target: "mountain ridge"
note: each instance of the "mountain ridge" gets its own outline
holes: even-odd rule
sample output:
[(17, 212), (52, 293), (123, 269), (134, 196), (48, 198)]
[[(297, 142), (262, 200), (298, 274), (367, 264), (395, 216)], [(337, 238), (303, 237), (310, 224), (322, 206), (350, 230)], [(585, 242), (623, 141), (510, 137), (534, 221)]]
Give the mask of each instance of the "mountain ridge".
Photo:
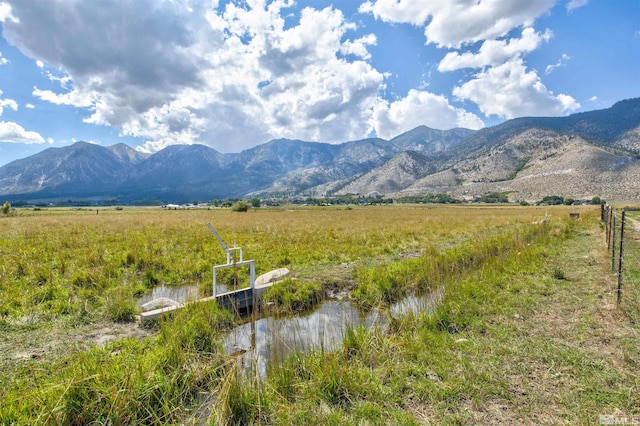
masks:
[[(51, 148), (0, 167), (0, 197), (10, 200), (117, 199), (123, 202), (149, 201), (182, 202), (252, 196), (324, 196), (350, 193), (364, 195), (373, 193), (394, 196), (434, 193), (445, 193), (472, 200), (483, 192), (496, 191), (512, 193), (512, 199), (532, 199), (547, 191), (576, 198), (594, 193), (609, 194), (609, 198), (628, 197), (640, 199), (638, 175), (640, 148), (640, 98), (619, 101), (610, 108), (560, 117), (522, 117), (477, 131), (458, 128), (444, 131), (421, 126), (390, 139), (371, 138), (335, 144), (284, 139), (276, 139), (235, 154), (223, 154), (204, 145), (172, 145), (154, 154), (143, 154), (121, 143), (107, 147), (81, 142), (62, 148)], [(536, 182), (534, 190), (526, 182)]]

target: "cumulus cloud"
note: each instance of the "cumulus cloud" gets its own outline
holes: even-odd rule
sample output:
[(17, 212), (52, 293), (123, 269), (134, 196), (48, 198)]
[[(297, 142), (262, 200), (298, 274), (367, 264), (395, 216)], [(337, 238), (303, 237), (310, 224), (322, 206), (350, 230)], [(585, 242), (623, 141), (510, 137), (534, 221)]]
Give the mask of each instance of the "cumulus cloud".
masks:
[(6, 65), (9, 61), (3, 56), (1, 52), (0, 53), (0, 65)]
[(515, 38), (507, 40), (487, 40), (482, 43), (478, 53), (466, 52), (461, 54), (457, 52), (448, 52), (439, 64), (438, 71), (452, 71), (465, 68), (481, 68), (487, 66), (491, 66), (498, 65), (512, 58), (537, 49), (543, 41), (547, 41), (552, 37), (552, 33), (548, 30), (541, 34), (536, 32), (532, 27), (524, 28), (521, 34), (521, 38)]
[[(438, 65), (438, 71), (445, 72), (466, 69), (481, 69), (471, 79), (453, 88), (452, 94), (460, 100), (468, 100), (475, 103), (486, 116), (494, 115), (508, 119), (523, 115), (564, 115), (574, 111), (581, 106), (570, 96), (563, 94), (556, 95), (544, 85), (536, 71), (527, 71), (522, 58), (551, 39), (553, 35), (551, 31), (537, 32), (533, 26), (537, 18), (546, 13), (554, 6), (556, 0), (542, 0), (533, 2), (528, 0), (376, 0), (363, 3), (358, 11), (362, 13), (371, 13), (378, 19), (388, 22), (405, 23), (424, 28), (426, 43), (442, 48), (455, 49), (446, 54)], [(569, 57), (564, 55), (558, 63), (547, 68), (547, 73), (565, 64)], [(520, 38), (509, 37), (516, 28), (522, 28)], [(463, 117), (470, 118), (473, 123), (477, 117), (464, 113)], [(580, 2), (573, 0), (575, 6)]]
[(479, 73), (470, 80), (453, 89), (454, 96), (464, 100), (470, 100), (476, 103), (482, 112), (488, 116), (495, 115), (502, 118), (509, 119), (521, 116), (551, 116), (566, 115), (580, 108), (580, 104), (570, 96), (563, 94), (556, 95), (544, 85), (535, 71), (527, 71), (522, 59), (514, 59), (503, 64)]
[(479, 117), (462, 109), (453, 107), (445, 97), (424, 91), (412, 89), (405, 98), (392, 102), (380, 100), (374, 109), (373, 125), (378, 136), (384, 138), (391, 138), (421, 125), (443, 130), (459, 127), (474, 129), (484, 128), (484, 124)]
[[(6, 0), (0, 7), (4, 38), (35, 60), (44, 75), (60, 89), (33, 87), (32, 96), (46, 102), (84, 109), (86, 123), (117, 128), (121, 135), (133, 136), (147, 141), (140, 149), (153, 152), (175, 143), (205, 143), (222, 151), (238, 151), (277, 137), (332, 142), (363, 138), (375, 131), (381, 137), (391, 137), (422, 124), (441, 129), (457, 127), (478, 128), (485, 126), (478, 116), (451, 105), (446, 97), (421, 90), (410, 90), (406, 97), (389, 102), (381, 98), (387, 76), (371, 65), (371, 49), (379, 42), (374, 34), (364, 34), (336, 8), (304, 8), (295, 16), (290, 16), (293, 0), (251, 0), (240, 2), (222, 2), (207, 0), (106, 0), (99, 2), (75, 0)], [(441, 71), (498, 66), (533, 50), (550, 37), (550, 32), (537, 33), (532, 26), (535, 19), (551, 7), (555, 0), (482, 0), (381, 0), (362, 3), (358, 11), (388, 22), (404, 22), (423, 27), (427, 43), (452, 48), (483, 41), (477, 52), (449, 52), (439, 65)], [(488, 104), (489, 100), (466, 93), (467, 85), (460, 85), (455, 96)], [(490, 70), (475, 76), (472, 84), (490, 86)], [(516, 28), (522, 28), (520, 38), (503, 39)], [(546, 96), (572, 104), (569, 100), (545, 90)], [(517, 98), (526, 89), (516, 84)], [(542, 84), (535, 74), (530, 84)]]
[[(384, 83), (384, 75), (370, 65), (368, 48), (378, 42), (373, 34), (353, 36), (356, 26), (346, 20), (341, 11), (331, 7), (320, 10), (306, 8), (301, 11), (298, 22), (285, 23), (283, 17), (294, 2), (290, 0), (231, 2), (220, 8), (209, 0), (187, 2), (162, 0), (88, 2), (77, 0), (35, 0), (28, 3), (13, 2), (12, 14), (20, 21), (4, 24), (4, 36), (28, 55), (64, 73), (63, 77), (49, 75), (50, 80), (60, 82), (62, 91), (34, 88), (33, 95), (43, 101), (88, 109), (87, 123), (118, 127), (121, 134), (141, 137), (148, 141), (143, 149), (156, 150), (173, 143), (206, 143), (224, 151), (236, 151), (276, 137), (291, 137), (332, 142), (364, 137), (372, 131), (368, 120)], [(100, 25), (95, 25), (95, 17), (100, 15)]]
[(418, 26), (424, 26), (424, 31), (427, 43), (433, 43), (440, 47), (458, 48), (464, 44), (499, 38), (504, 36), (514, 28), (531, 26), (536, 18), (550, 10), (557, 0), (487, 0), (481, 1), (459, 0), (377, 0), (364, 3), (359, 10), (363, 13), (371, 13), (377, 18), (387, 22), (407, 23)]
[(2, 121), (0, 124), (0, 142), (7, 142), (31, 144), (38, 143), (36, 144), (45, 143), (44, 138), (39, 133), (32, 131), (28, 131), (18, 124), (13, 122), (8, 122)]
[(5, 2), (0, 2), (0, 22), (4, 23), (5, 22), (18, 22), (18, 21), (12, 14), (12, 10), (11, 5)]

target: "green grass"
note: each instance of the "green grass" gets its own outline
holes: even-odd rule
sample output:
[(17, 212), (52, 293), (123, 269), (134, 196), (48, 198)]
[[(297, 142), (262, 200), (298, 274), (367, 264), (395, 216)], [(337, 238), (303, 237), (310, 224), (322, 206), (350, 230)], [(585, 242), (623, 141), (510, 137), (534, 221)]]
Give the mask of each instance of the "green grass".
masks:
[[(640, 369), (628, 335), (618, 340), (611, 335), (610, 324), (599, 316), (597, 296), (606, 292), (598, 286), (606, 256), (602, 256), (597, 266), (591, 257), (592, 244), (602, 242), (592, 236), (598, 226), (591, 217), (589, 224), (564, 222), (541, 229), (528, 230), (508, 238), (495, 237), (491, 243), (481, 244), (491, 255), (483, 256), (464, 250), (442, 256), (454, 262), (443, 264), (455, 273), (445, 276), (439, 284), (445, 287), (445, 299), (433, 314), (411, 315), (392, 322), (389, 331), (356, 329), (347, 333), (342, 351), (331, 353), (315, 352), (307, 356), (294, 355), (281, 366), (274, 366), (265, 381), (256, 387), (246, 381), (238, 387), (258, 392), (262, 401), (259, 415), (244, 420), (257, 424), (267, 420), (275, 424), (419, 424), (423, 422), (442, 424), (498, 424), (547, 423), (594, 424), (600, 415), (619, 412), (637, 416), (640, 399), (637, 393)], [(413, 265), (403, 270), (391, 265), (397, 279), (415, 274)], [(616, 340), (604, 350), (591, 342)], [(612, 359), (609, 352), (612, 348), (625, 354), (619, 359)], [(384, 269), (380, 281), (386, 284)], [(579, 318), (573, 319), (579, 307)]]
[(302, 282), (297, 280), (286, 279), (272, 285), (265, 293), (262, 300), (265, 309), (273, 312), (282, 313), (304, 312), (309, 310), (323, 299), (323, 289), (321, 283), (306, 281)]
[[(600, 414), (621, 413), (638, 415), (639, 354), (621, 313), (611, 306), (610, 259), (604, 254), (597, 210), (583, 209), (579, 222), (567, 219), (572, 208), (551, 208), (551, 221), (545, 226), (530, 224), (544, 216), (547, 209), (512, 207), (382, 207), (377, 208), (256, 210), (244, 215), (222, 210), (170, 212), (155, 210), (101, 211), (100, 216), (82, 211), (22, 212), (0, 220), (0, 326), (1, 330), (0, 424), (64, 423), (155, 424), (190, 423), (203, 396), (214, 402), (209, 420), (213, 424), (552, 424), (565, 423), (594, 424)], [(65, 344), (64, 353), (54, 342), (75, 341), (97, 325), (109, 328), (132, 317), (135, 298), (155, 284), (200, 284), (203, 291), (211, 285), (211, 265), (224, 262), (224, 254), (205, 227), (210, 221), (229, 244), (235, 238), (245, 251), (245, 259), (255, 258), (257, 274), (286, 265), (295, 277), (271, 288), (266, 299), (284, 314), (306, 309), (320, 299), (325, 284), (350, 287), (352, 300), (364, 307), (385, 309), (406, 294), (441, 289), (445, 295), (435, 311), (389, 319), (388, 327), (347, 329), (342, 348), (333, 352), (319, 350), (274, 361), (263, 380), (243, 373), (234, 358), (221, 353), (221, 335), (234, 324), (231, 315), (212, 304), (193, 305), (156, 324), (144, 339), (117, 339), (100, 346), (87, 343)]]

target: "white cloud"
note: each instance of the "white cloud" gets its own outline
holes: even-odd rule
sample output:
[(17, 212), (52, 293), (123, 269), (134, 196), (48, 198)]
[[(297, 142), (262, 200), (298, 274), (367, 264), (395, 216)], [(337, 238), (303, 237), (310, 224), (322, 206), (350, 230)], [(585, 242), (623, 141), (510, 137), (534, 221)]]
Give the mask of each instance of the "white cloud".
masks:
[(548, 65), (545, 69), (545, 74), (549, 74), (555, 70), (555, 69), (560, 67), (564, 67), (571, 57), (566, 54), (562, 54), (561, 58), (560, 58), (556, 64), (552, 65)]
[(44, 63), (40, 60), (36, 60), (36, 63), (37, 67), (42, 69), (44, 67)]
[(0, 142), (7, 142), (31, 144), (36, 144), (45, 143), (45, 141), (39, 133), (32, 131), (28, 131), (16, 123), (12, 122), (6, 122), (2, 121), (0, 124)]
[(41, 90), (36, 87), (35, 86), (32, 95), (42, 100), (58, 105), (69, 105), (77, 107), (90, 107), (94, 104), (95, 100), (91, 95), (97, 95), (94, 93), (85, 93), (77, 89), (71, 91), (63, 94), (58, 94), (48, 90)]
[(11, 5), (5, 2), (0, 2), (0, 22), (4, 23), (5, 22), (19, 22), (19, 20), (12, 15), (12, 10)]
[(14, 110), (16, 112), (18, 108), (18, 104), (14, 100), (10, 99), (0, 99), (0, 115), (2, 115), (4, 107), (8, 107)]
[(502, 118), (509, 119), (521, 116), (555, 116), (568, 114), (580, 108), (580, 104), (571, 97), (563, 94), (556, 95), (544, 85), (535, 71), (527, 71), (521, 59), (514, 59), (503, 64), (479, 73), (470, 80), (453, 89), (453, 94), (460, 99), (470, 100), (476, 103), (482, 112), (488, 116), (495, 115)]
[[(44, 74), (49, 80), (49, 81), (57, 83), (63, 88), (67, 89), (71, 86), (73, 85), (73, 80), (71, 76), (67, 75), (62, 76), (60, 77), (56, 76), (49, 71), (47, 70)], [(43, 69), (44, 63), (43, 66), (38, 65), (41, 69), (42, 67)]]
[(482, 43), (478, 53), (466, 52), (461, 54), (457, 52), (449, 52), (441, 61), (438, 67), (438, 71), (451, 71), (464, 68), (481, 68), (487, 66), (498, 65), (512, 58), (537, 49), (543, 41), (548, 41), (552, 36), (551, 30), (547, 30), (542, 34), (538, 33), (532, 28), (529, 27), (522, 30), (521, 38), (515, 38), (507, 40), (487, 40)]
[(503, 37), (514, 28), (532, 26), (535, 19), (550, 10), (557, 0), (486, 0), (482, 1), (460, 0), (377, 0), (373, 3), (369, 1), (361, 5), (360, 11), (364, 13), (372, 13), (376, 18), (389, 22), (407, 23), (418, 26), (424, 26), (427, 43), (433, 43), (440, 47), (459, 47), (464, 44)]
[(474, 129), (484, 128), (484, 124), (480, 118), (462, 109), (453, 107), (445, 97), (431, 93), (412, 89), (405, 98), (392, 102), (381, 100), (375, 105), (373, 119), (373, 126), (378, 136), (384, 138), (391, 138), (421, 125), (425, 125), (432, 128), (444, 130), (459, 127)]
[[(2, 115), (5, 107), (8, 107), (17, 112), (18, 106), (17, 102), (11, 99), (0, 99), (0, 116)], [(0, 96), (4, 93), (0, 90)]]
[(1, 52), (0, 53), (0, 65), (5, 65), (10, 62), (4, 57), (3, 56)]
[(25, 106), (25, 108), (30, 109), (35, 109), (35, 106), (32, 104), (31, 103), (27, 103)]
[[(176, 143), (205, 143), (222, 151), (238, 151), (277, 137), (334, 142), (366, 137), (375, 128), (383, 133), (412, 125), (482, 127), (483, 123), (477, 116), (449, 105), (445, 97), (413, 91), (406, 99), (390, 103), (379, 100), (387, 77), (369, 63), (371, 47), (377, 44), (376, 35), (357, 32), (356, 24), (347, 20), (341, 11), (331, 7), (322, 9), (304, 8), (298, 16), (288, 16), (294, 0), (226, 2), (219, 10), (217, 2), (209, 0), (178, 1), (168, 0), (105, 0), (99, 3), (79, 0), (41, 0), (30, 2), (13, 1), (12, 13), (19, 21), (3, 23), (3, 35), (12, 44), (42, 65), (44, 75), (62, 87), (59, 91), (34, 87), (33, 96), (43, 101), (86, 109), (85, 123), (115, 127), (121, 134), (141, 138), (147, 142), (140, 149), (154, 151)], [(422, 16), (423, 21), (450, 13), (446, 2), (439, 0), (422, 15), (423, 3), (404, 12)], [(377, 13), (378, 3), (362, 3), (361, 10)], [(432, 38), (430, 42), (445, 45), (448, 39)], [(508, 21), (520, 26), (524, 20), (519, 18)], [(493, 7), (492, 18), (502, 16)], [(528, 38), (543, 36), (526, 32)], [(95, 23), (95, 16), (100, 16), (100, 26)], [(535, 7), (523, 7), (531, 14)], [(416, 108), (415, 114), (404, 108)], [(525, 41), (510, 40), (514, 45)], [(370, 119), (375, 109), (377, 119)]]
[(367, 49), (367, 46), (375, 46), (377, 43), (377, 39), (374, 34), (370, 34), (352, 42), (348, 40), (344, 42), (339, 51), (344, 55), (352, 55), (357, 56), (363, 59), (370, 59), (371, 56)]
[(595, 102), (599, 100), (600, 99), (596, 96), (593, 96), (587, 100), (590, 102)]
[[(211, 1), (180, 2), (153, 0), (130, 2), (112, 0), (113, 5), (75, 0), (51, 0), (25, 4), (16, 1), (14, 12), (21, 23), (4, 26), (5, 37), (27, 54), (65, 73), (66, 77), (48, 76), (69, 90), (59, 93), (34, 87), (34, 97), (56, 104), (87, 108), (91, 111), (85, 122), (119, 128), (121, 134), (145, 138), (147, 149), (159, 149), (169, 144), (203, 142), (225, 151), (235, 151), (264, 142), (270, 138), (285, 137), (332, 142), (364, 137), (371, 132), (369, 118), (385, 77), (365, 61), (370, 58), (368, 48), (377, 43), (374, 34), (354, 36), (355, 24), (346, 21), (341, 11), (329, 7), (322, 10), (307, 8), (301, 11), (299, 22), (284, 26), (283, 11), (294, 3), (290, 0), (254, 1), (227, 4), (223, 10), (211, 9)], [(100, 26), (93, 22), (99, 8)]]
[(571, 0), (567, 3), (566, 7), (567, 11), (571, 12), (575, 9), (585, 6), (588, 2), (588, 0)]

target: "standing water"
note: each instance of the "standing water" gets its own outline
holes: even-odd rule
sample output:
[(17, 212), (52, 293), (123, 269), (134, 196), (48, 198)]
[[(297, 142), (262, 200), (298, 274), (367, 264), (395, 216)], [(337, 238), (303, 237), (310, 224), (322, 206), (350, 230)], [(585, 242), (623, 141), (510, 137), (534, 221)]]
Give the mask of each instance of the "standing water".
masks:
[(315, 349), (331, 351), (340, 348), (347, 330), (363, 326), (369, 329), (376, 327), (386, 329), (389, 321), (388, 314), (395, 318), (409, 314), (417, 315), (423, 312), (432, 312), (436, 307), (442, 298), (443, 291), (439, 289), (425, 296), (410, 295), (390, 307), (388, 313), (376, 309), (365, 313), (355, 308), (349, 301), (325, 301), (315, 311), (302, 315), (282, 318), (268, 317), (253, 319), (235, 328), (224, 337), (223, 346), (226, 353), (238, 355), (238, 361), (243, 370), (264, 377), (270, 363), (282, 361), (293, 352), (308, 352)]
[(165, 298), (171, 299), (181, 304), (198, 299), (199, 295), (199, 284), (194, 284), (192, 285), (170, 286), (162, 285), (154, 288), (150, 293), (143, 296), (138, 300), (137, 305), (141, 306), (146, 303), (156, 299)]

